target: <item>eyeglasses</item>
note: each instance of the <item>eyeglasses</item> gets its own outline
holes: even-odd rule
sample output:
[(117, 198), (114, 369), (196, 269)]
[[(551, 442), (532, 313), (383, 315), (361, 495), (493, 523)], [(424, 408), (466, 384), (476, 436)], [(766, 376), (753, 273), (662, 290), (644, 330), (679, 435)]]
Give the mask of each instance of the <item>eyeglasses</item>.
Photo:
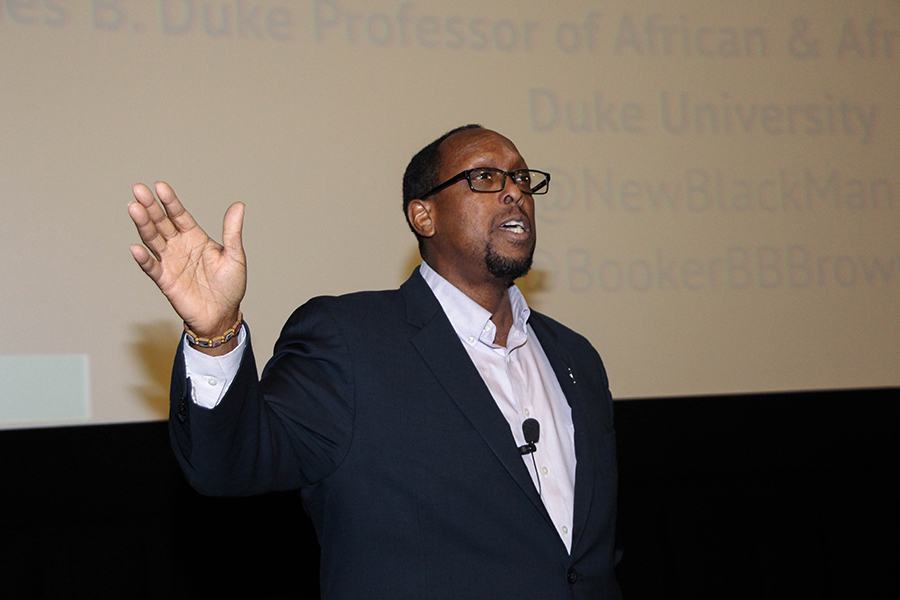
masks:
[(527, 194), (545, 194), (549, 190), (550, 174), (545, 172), (525, 169), (509, 172), (494, 168), (478, 168), (464, 171), (432, 189), (419, 198), (424, 199), (464, 179), (468, 181), (470, 189), (474, 192), (485, 193), (498, 192), (504, 190), (506, 183), (506, 177), (510, 176), (521, 191)]

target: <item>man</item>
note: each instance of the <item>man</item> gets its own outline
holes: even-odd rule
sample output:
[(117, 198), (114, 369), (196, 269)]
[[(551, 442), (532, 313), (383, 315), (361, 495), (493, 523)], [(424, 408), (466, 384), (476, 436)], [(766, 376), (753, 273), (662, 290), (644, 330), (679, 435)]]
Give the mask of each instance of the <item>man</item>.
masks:
[[(443, 136), (414, 156), (404, 176), (404, 211), (419, 242), (423, 263), (399, 290), (312, 299), (289, 318), (261, 379), (257, 377), (251, 344), (238, 309), (245, 289), (246, 271), (240, 236), (244, 206), (236, 202), (226, 213), (221, 247), (200, 229), (166, 184), (156, 184), (161, 207), (147, 187), (136, 184), (130, 212), (145, 246), (132, 246), (133, 257), (167, 296), (188, 330), (173, 371), (170, 431), (174, 450), (189, 481), (204, 494), (247, 494), (298, 487), (321, 544), (321, 588), (323, 598), (555, 599), (620, 597), (613, 570), (616, 470), (611, 396), (601, 359), (584, 338), (528, 308), (513, 282), (530, 268), (536, 239), (533, 194), (546, 191), (550, 176), (530, 169), (509, 139), (479, 126), (465, 126)], [(539, 440), (525, 439), (522, 424), (531, 417), (541, 424)]]

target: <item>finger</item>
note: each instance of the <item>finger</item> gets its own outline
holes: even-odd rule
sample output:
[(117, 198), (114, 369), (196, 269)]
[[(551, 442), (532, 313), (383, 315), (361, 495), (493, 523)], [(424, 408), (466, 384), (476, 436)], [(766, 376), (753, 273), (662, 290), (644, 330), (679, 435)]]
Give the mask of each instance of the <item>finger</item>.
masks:
[(133, 193), (136, 200), (146, 205), (155, 201), (153, 194), (147, 186), (141, 183), (137, 183), (133, 185)]
[(178, 232), (175, 226), (170, 220), (163, 208), (148, 187), (143, 184), (135, 184), (133, 187), (134, 196), (138, 203), (145, 208), (150, 219), (154, 224), (157, 234), (162, 236), (163, 240), (168, 240), (175, 236)]
[(244, 255), (242, 244), (242, 228), (245, 206), (242, 202), (235, 202), (227, 210), (224, 218), (223, 227), (223, 244), (227, 252), (242, 262)]
[[(158, 259), (166, 246), (166, 241), (160, 234), (156, 224), (151, 218), (148, 210), (141, 199), (129, 204), (128, 209), (129, 214), (137, 229), (142, 241), (150, 251)], [(135, 195), (137, 199), (138, 194), (136, 191)], [(155, 198), (153, 201), (155, 205)]]
[(165, 209), (166, 214), (178, 232), (186, 232), (198, 226), (192, 216), (184, 207), (177, 197), (172, 187), (164, 182), (157, 182), (155, 187), (157, 194)]
[(142, 269), (153, 281), (159, 285), (159, 279), (162, 274), (162, 268), (160, 262), (153, 257), (144, 246), (136, 244), (130, 246), (132, 255), (135, 260)]

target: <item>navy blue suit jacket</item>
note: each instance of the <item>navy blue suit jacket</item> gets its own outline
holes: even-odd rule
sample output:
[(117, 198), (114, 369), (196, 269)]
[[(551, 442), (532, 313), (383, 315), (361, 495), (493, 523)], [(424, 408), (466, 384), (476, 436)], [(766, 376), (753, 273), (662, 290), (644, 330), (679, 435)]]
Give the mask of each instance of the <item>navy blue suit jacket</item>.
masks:
[(188, 481), (203, 494), (238, 495), (299, 488), (321, 544), (321, 586), (323, 598), (410, 599), (603, 599), (620, 597), (613, 566), (617, 483), (612, 403), (601, 358), (586, 339), (535, 311), (529, 321), (549, 359), (572, 410), (577, 458), (572, 553), (567, 553), (525, 467), (509, 427), (429, 287), (417, 271), (397, 290), (312, 299), (290, 317), (260, 380), (249, 343), (238, 374), (219, 406), (209, 411), (190, 403), (182, 356), (177, 357), (172, 388), (171, 441)]

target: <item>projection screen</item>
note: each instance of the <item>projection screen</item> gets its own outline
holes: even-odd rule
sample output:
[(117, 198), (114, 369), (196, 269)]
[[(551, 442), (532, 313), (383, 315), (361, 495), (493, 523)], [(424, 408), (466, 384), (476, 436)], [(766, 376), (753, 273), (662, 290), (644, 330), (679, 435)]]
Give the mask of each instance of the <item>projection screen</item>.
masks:
[(262, 364), (291, 310), (312, 296), (399, 286), (418, 262), (417, 247), (401, 213), (400, 182), (406, 163), (418, 149), (454, 126), (477, 122), (511, 137), (531, 167), (552, 172), (551, 192), (537, 201), (538, 248), (533, 271), (521, 284), (532, 306), (585, 334), (604, 357), (616, 399), (899, 385), (900, 226), (900, 4), (894, 0), (621, 2), (275, 0), (0, 0), (0, 248), (0, 297), (4, 342), (0, 358), (0, 428), (165, 419), (169, 374), (182, 323), (130, 257), (129, 245), (139, 240), (125, 210), (135, 182), (167, 181), (210, 234), (220, 240), (222, 217), (231, 201), (245, 201), (249, 284), (243, 307)]

